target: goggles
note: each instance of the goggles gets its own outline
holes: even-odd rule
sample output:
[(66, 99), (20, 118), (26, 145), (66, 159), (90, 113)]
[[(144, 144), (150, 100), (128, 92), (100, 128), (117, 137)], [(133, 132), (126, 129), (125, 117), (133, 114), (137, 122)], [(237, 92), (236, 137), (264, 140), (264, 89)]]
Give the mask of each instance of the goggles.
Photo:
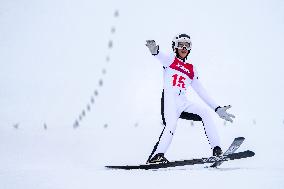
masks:
[(191, 43), (187, 42), (178, 42), (177, 47), (178, 49), (182, 49), (186, 48), (186, 50), (190, 50), (191, 48)]

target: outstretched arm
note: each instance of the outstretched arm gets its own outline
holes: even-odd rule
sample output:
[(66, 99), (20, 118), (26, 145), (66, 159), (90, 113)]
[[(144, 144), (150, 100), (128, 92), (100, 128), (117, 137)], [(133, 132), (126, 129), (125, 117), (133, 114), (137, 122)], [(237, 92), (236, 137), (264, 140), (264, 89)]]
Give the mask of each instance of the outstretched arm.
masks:
[(198, 77), (194, 77), (194, 78), (191, 84), (192, 87), (197, 93), (206, 104), (214, 110), (218, 107), (217, 103), (209, 96), (206, 90), (205, 90)]
[(146, 45), (149, 49), (150, 53), (158, 59), (163, 65), (165, 67), (169, 66), (171, 62), (173, 59), (173, 57), (165, 55), (165, 54), (159, 51), (159, 45), (156, 44), (155, 40), (146, 40)]
[(227, 109), (231, 108), (231, 105), (226, 106), (222, 107), (218, 106), (215, 101), (211, 98), (210, 97), (199, 80), (198, 77), (194, 77), (194, 78), (191, 84), (193, 88), (206, 104), (212, 108), (219, 116), (221, 118), (227, 121), (233, 122), (232, 118), (235, 118), (235, 116), (226, 112)]

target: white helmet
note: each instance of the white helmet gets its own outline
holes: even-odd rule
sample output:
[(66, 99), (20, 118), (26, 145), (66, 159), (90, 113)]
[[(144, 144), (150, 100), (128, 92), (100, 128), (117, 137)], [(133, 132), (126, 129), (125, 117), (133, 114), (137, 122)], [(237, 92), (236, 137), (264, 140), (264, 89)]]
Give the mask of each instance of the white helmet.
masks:
[[(175, 49), (177, 48), (182, 49), (185, 47), (188, 50), (190, 51), (192, 46), (191, 39), (190, 41), (190, 36), (186, 34), (177, 34), (179, 35), (175, 36), (172, 42), (172, 48), (175, 53)], [(187, 47), (186, 45), (184, 45), (182, 47), (177, 44), (180, 42), (184, 42), (188, 43)]]

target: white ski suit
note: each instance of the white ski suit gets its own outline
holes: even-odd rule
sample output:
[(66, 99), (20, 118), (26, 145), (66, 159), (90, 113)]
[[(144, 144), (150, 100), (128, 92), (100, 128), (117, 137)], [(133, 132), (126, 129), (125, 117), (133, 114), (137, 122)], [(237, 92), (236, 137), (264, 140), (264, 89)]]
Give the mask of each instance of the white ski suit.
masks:
[(189, 101), (185, 95), (187, 90), (191, 90), (194, 89), (204, 102), (210, 107), (214, 110), (219, 106), (209, 97), (199, 80), (197, 72), (195, 68), (192, 64), (184, 62), (173, 55), (167, 56), (160, 52), (155, 57), (162, 63), (164, 70), (163, 77), (164, 82), (163, 87), (164, 89), (162, 103), (164, 107), (162, 107), (163, 110), (162, 115), (165, 126), (159, 138), (159, 140), (155, 146), (149, 159), (155, 155), (159, 153), (165, 153), (170, 145), (177, 126), (177, 121), (184, 112), (196, 115), (201, 118), (204, 126), (205, 132), (212, 149), (216, 146), (220, 146), (219, 136), (216, 130), (216, 126), (213, 120), (210, 115), (208, 108), (198, 104)]

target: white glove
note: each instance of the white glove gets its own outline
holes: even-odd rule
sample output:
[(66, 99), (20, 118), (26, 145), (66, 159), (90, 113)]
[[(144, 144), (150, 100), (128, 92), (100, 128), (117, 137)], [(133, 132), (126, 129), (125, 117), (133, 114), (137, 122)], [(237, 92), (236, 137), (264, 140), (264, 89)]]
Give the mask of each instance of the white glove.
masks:
[(156, 45), (156, 44), (155, 40), (146, 40), (146, 45), (149, 49), (152, 55), (157, 55), (159, 52), (159, 45)]
[(227, 105), (229, 106), (220, 107), (220, 106), (215, 109), (215, 111), (219, 116), (221, 118), (227, 121), (233, 122), (232, 118), (234, 118), (236, 117), (232, 114), (227, 113), (226, 110), (232, 107), (231, 105)]

